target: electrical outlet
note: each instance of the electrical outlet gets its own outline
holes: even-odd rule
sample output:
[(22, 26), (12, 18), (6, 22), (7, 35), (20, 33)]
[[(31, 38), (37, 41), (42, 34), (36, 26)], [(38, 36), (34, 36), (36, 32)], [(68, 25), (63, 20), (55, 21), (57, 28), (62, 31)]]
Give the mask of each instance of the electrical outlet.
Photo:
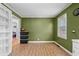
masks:
[(73, 30), (72, 29), (72, 33), (75, 33), (77, 31)]
[(40, 40), (38, 37), (37, 40)]

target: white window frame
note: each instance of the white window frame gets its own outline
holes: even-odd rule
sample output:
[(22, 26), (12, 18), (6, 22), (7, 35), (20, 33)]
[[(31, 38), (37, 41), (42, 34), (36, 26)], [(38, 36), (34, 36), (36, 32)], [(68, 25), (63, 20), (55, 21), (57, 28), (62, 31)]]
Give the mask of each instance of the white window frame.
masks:
[(58, 16), (57, 24), (58, 22), (57, 27), (57, 36), (59, 37), (67, 40), (67, 13), (64, 14), (59, 17)]

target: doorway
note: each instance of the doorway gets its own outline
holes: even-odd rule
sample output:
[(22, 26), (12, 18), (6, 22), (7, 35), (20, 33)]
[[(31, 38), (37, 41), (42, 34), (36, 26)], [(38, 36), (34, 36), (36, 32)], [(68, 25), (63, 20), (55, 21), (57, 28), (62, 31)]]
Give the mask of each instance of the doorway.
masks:
[(17, 46), (15, 45), (19, 44), (20, 40), (20, 19), (14, 15), (12, 17), (12, 34), (13, 38), (12, 42), (12, 46)]

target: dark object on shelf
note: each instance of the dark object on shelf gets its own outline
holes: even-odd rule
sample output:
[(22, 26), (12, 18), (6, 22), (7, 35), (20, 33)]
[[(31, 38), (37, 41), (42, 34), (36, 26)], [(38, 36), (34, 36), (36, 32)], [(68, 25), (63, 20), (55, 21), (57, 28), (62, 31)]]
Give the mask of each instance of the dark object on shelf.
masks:
[(73, 13), (74, 16), (78, 16), (79, 14), (79, 8), (78, 8), (74, 10)]
[(28, 35), (21, 35), (20, 38), (23, 39), (28, 39)]
[(28, 32), (22, 32), (19, 34), (24, 35), (28, 35), (30, 33)]
[(21, 31), (25, 31), (25, 29), (23, 28), (21, 28)]
[(28, 43), (29, 33), (30, 32), (20, 32), (20, 43), (24, 44), (27, 43)]
[(13, 32), (13, 38), (17, 37), (16, 36), (16, 32)]
[(28, 43), (28, 40), (20, 40), (20, 44), (24, 44)]

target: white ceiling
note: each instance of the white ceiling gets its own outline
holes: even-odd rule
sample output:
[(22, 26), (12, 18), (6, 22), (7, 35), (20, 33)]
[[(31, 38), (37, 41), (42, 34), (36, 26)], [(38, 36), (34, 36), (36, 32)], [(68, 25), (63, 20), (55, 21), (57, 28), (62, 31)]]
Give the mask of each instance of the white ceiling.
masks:
[(16, 12), (16, 13), (22, 17), (31, 17), (29, 18), (33, 17), (31, 18), (35, 17), (33, 18), (38, 17), (41, 18), (39, 17), (47, 18), (54, 17), (58, 15), (60, 13), (66, 8), (72, 4), (70, 3), (7, 3), (6, 5), (11, 9)]

